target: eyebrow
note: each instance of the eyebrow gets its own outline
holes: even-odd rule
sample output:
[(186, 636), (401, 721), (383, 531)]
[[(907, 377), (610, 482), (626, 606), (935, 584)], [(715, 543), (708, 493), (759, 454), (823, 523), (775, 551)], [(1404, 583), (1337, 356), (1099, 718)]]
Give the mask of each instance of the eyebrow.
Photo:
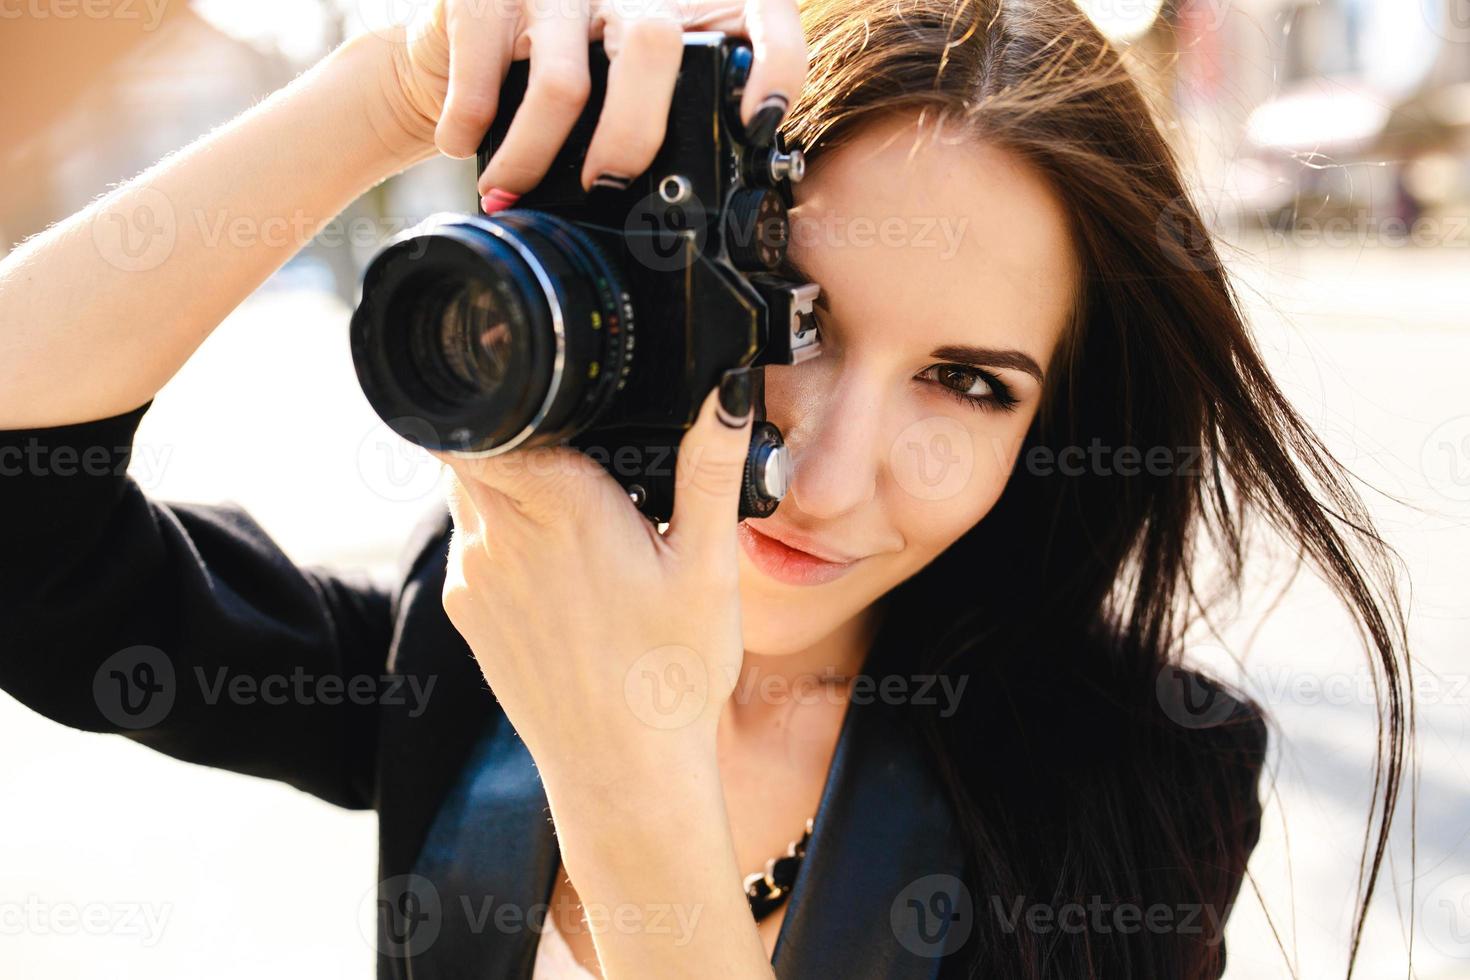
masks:
[(1019, 370), (1030, 375), (1040, 383), (1044, 383), (1044, 372), (1030, 355), (1016, 349), (998, 349), (972, 345), (943, 345), (932, 352), (931, 357), (979, 367), (987, 366)]

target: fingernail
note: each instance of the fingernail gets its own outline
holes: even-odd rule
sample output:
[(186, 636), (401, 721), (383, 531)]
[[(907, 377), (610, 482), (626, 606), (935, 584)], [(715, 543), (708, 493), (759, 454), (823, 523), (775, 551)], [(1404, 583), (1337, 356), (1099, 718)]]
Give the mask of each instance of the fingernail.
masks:
[(493, 188), (481, 198), (481, 207), (485, 214), (490, 214), (511, 207), (521, 195), (497, 188)]
[(788, 109), (788, 101), (784, 95), (774, 92), (763, 101), (752, 116), (746, 127), (746, 137), (748, 142), (758, 145), (765, 145), (771, 142), (781, 121)]
[(740, 367), (727, 370), (722, 376), (720, 384), (718, 408), (717, 414), (723, 423), (732, 428), (743, 428), (752, 410), (752, 392), (750, 367)]
[(592, 189), (603, 188), (620, 191), (628, 188), (631, 182), (631, 178), (611, 173), (603, 173), (598, 175), (591, 185)]

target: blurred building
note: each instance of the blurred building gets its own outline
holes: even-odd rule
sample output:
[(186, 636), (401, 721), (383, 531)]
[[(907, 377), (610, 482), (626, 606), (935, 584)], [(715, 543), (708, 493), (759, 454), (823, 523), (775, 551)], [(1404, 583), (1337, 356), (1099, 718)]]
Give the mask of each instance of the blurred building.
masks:
[(1204, 196), (1216, 205), (1218, 221), (1232, 228), (1261, 222), (1279, 228), (1302, 220), (1351, 215), (1375, 219), (1398, 217), (1406, 226), (1425, 213), (1464, 209), (1470, 197), (1470, 25), (1455, 0), (1184, 0), (1172, 20), (1172, 39), (1178, 50), (1174, 103)]

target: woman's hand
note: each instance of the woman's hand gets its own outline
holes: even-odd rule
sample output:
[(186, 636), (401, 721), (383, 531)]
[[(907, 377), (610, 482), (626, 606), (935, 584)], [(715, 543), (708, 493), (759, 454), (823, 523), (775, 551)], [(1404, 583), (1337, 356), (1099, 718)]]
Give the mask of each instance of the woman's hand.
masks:
[(593, 935), (604, 977), (711, 975), (770, 979), (772, 972), (746, 902), (728, 823), (715, 748), (716, 727), (743, 660), (736, 523), (753, 417), (750, 369), (736, 369), (706, 399), (676, 454), (674, 514), (662, 535), (641, 515), (613, 477), (593, 460), (570, 446), (516, 451), (479, 459), (439, 456), (455, 471), (449, 499), (454, 521), (442, 601), (450, 619), (467, 641), (502, 708), (536, 762), (550, 805), (564, 864), (584, 904), (650, 914), (680, 906), (699, 919), (690, 936), (674, 940), (668, 930), (602, 930)]
[[(675, 507), (666, 532), (660, 535), (606, 470), (574, 447), (549, 447), (476, 459), (440, 455), (455, 473), (449, 497), (454, 523), (442, 602), (451, 621), (468, 642), (494, 694), (536, 761), (549, 791), (646, 800), (678, 779), (675, 769), (701, 781), (718, 777), (712, 766), (717, 718), (735, 683), (743, 656), (738, 581), (738, 501), (751, 431), (749, 368), (730, 372), (719, 390), (707, 395), (697, 421), (682, 438), (675, 465)], [(722, 400), (726, 412), (744, 421), (734, 429), (719, 418)]]
[(500, 85), (511, 61), (530, 57), (528, 93), (501, 146), (479, 179), (482, 196), (498, 189), (506, 203), (538, 184), (585, 106), (589, 88), (588, 40), (603, 39), (610, 61), (606, 100), (583, 167), (582, 184), (587, 189), (602, 174), (631, 180), (647, 169), (662, 142), (686, 30), (716, 30), (750, 38), (756, 56), (742, 99), (741, 116), (748, 128), (774, 128), (805, 82), (808, 57), (794, 0), (434, 0), (408, 27), (403, 42), (393, 47), (391, 80), (384, 86), (409, 142), (432, 143), (449, 157), (472, 156), (495, 116)]

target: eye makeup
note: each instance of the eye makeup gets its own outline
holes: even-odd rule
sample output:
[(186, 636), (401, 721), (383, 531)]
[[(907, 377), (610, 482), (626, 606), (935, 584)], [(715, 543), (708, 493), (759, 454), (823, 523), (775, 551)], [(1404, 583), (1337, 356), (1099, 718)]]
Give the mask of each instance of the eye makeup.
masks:
[[(994, 374), (975, 367), (958, 364), (938, 364), (925, 369), (921, 376), (935, 372), (941, 377), (972, 379), (968, 384), (953, 385), (935, 379), (932, 383), (967, 406), (983, 410), (1013, 411), (1019, 400), (1008, 386)], [(972, 391), (977, 381), (985, 389), (980, 392)]]

